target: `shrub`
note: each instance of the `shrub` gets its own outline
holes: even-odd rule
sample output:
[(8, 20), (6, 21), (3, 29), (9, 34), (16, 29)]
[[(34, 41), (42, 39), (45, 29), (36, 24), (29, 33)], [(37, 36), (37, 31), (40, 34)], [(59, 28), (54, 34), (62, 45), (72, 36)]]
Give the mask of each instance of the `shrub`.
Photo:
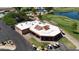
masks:
[(3, 21), (8, 25), (12, 26), (12, 25), (16, 24), (16, 20), (14, 18), (15, 15), (11, 13), (9, 13), (3, 17)]

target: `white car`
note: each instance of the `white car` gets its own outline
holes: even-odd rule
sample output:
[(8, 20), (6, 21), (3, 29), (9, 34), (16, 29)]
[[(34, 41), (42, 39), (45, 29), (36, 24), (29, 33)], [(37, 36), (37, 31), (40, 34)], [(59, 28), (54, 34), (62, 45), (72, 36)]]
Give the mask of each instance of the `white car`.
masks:
[(59, 42), (54, 42), (53, 46), (55, 47), (53, 48), (57, 48), (60, 47)]

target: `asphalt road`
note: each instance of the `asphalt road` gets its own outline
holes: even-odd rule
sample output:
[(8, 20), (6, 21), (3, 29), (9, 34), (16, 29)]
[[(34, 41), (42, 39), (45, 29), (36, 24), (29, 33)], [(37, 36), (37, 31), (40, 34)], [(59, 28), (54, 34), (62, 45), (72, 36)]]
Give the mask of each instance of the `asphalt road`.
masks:
[(3, 41), (10, 39), (13, 40), (16, 45), (16, 50), (14, 51), (32, 51), (33, 49), (29, 42), (27, 41), (20, 35), (15, 31), (13, 30), (8, 26), (3, 23), (1, 19), (0, 21), (0, 28), (1, 26), (2, 30), (0, 30), (0, 42)]

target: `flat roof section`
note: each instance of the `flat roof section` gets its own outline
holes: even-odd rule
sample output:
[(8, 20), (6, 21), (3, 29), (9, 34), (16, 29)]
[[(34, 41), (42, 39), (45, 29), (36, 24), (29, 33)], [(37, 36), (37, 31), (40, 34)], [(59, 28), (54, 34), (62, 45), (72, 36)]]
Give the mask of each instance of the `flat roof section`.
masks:
[[(39, 23), (37, 24), (36, 24), (30, 27), (30, 29), (31, 31), (36, 33), (37, 34), (41, 36), (55, 36), (61, 32), (59, 28), (56, 26), (46, 23)], [(37, 28), (36, 30), (36, 26), (38, 26)]]
[(15, 25), (15, 26), (21, 30), (27, 29), (34, 25), (35, 24), (36, 24), (40, 21), (28, 21), (20, 23), (19, 23)]

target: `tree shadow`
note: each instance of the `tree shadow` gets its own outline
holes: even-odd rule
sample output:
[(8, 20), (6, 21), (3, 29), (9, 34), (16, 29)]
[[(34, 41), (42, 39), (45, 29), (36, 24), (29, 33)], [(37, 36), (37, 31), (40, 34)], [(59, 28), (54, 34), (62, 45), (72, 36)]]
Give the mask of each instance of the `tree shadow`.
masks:
[(77, 31), (73, 31), (74, 34), (79, 34), (79, 32)]

